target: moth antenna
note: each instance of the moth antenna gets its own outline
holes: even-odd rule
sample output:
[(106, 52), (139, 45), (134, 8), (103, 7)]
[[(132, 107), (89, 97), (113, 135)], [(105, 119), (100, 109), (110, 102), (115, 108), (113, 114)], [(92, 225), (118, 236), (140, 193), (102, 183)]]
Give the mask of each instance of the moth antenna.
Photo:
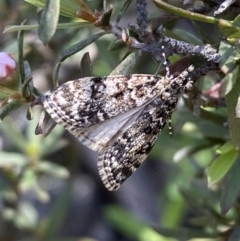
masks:
[(168, 122), (168, 126), (169, 134), (170, 138), (172, 138), (172, 133), (173, 135), (172, 128), (171, 120), (170, 118)]
[[(166, 77), (169, 78), (170, 76), (170, 68), (168, 66), (166, 55), (164, 52), (164, 50), (162, 54), (163, 60), (163, 66), (165, 67), (166, 71)], [(164, 48), (164, 46), (162, 46), (162, 51)]]

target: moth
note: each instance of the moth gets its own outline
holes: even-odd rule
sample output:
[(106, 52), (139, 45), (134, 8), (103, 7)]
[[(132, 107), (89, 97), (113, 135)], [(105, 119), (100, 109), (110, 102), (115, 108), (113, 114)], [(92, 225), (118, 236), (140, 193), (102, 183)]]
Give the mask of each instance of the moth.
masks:
[(99, 77), (88, 77), (76, 80), (69, 81), (54, 89), (47, 92), (41, 99), (42, 105), (56, 123), (61, 125), (77, 138), (82, 144), (99, 153), (99, 158), (97, 163), (99, 174), (106, 188), (111, 191), (117, 190), (120, 186), (144, 161), (154, 145), (158, 136), (166, 124), (171, 118), (171, 115), (176, 105), (180, 95), (192, 88), (193, 82), (190, 77), (194, 67), (191, 65), (177, 77), (169, 76), (164, 77), (152, 75), (140, 74)]

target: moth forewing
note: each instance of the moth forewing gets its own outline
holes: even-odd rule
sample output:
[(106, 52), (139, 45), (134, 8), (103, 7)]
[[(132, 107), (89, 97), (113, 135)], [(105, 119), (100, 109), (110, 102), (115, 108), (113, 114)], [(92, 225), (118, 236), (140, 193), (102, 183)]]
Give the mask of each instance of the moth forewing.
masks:
[(85, 128), (97, 124), (120, 114), (128, 111), (136, 107), (141, 106), (159, 94), (166, 86), (170, 80), (160, 76), (135, 74), (126, 76), (124, 75), (104, 77), (91, 77), (70, 81), (67, 82), (57, 88), (46, 93), (42, 99), (43, 106), (54, 120), (59, 124), (63, 124), (64, 127), (73, 126), (77, 128)]

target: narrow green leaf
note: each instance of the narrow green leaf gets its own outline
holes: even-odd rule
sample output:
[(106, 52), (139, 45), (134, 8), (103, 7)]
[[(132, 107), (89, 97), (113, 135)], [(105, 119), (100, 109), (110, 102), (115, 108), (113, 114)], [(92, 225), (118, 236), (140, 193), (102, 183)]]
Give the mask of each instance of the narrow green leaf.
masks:
[[(37, 30), (39, 27), (39, 25), (26, 25), (22, 26), (14, 25), (10, 25), (6, 27), (5, 28), (3, 33), (7, 33), (12, 32), (23, 30), (27, 31), (30, 30)], [(82, 20), (78, 20), (79, 22), (64, 23), (60, 23), (57, 25), (57, 29), (67, 29), (73, 27), (83, 27), (93, 24)]]
[[(4, 86), (0, 85), (0, 99), (4, 99), (15, 93), (17, 91), (8, 88)], [(4, 103), (2, 102), (0, 102), (1, 107), (2, 106), (3, 106), (2, 104)], [(5, 102), (6, 104), (6, 101)]]
[[(20, 30), (18, 33), (18, 56), (19, 72), (20, 82), (19, 84), (20, 88), (23, 83), (25, 79), (25, 73), (24, 64), (23, 49), (24, 33), (24, 31)], [(25, 19), (25, 21), (20, 25), (24, 25), (26, 21)]]
[(179, 38), (182, 40), (188, 42), (186, 43), (191, 43), (197, 45), (202, 45), (203, 43), (199, 35), (196, 35), (194, 32), (188, 31), (185, 29), (180, 28), (176, 27), (171, 30), (173, 34), (175, 34), (177, 36), (177, 40)]
[(240, 134), (239, 130), (240, 124), (240, 119), (238, 118), (236, 118), (236, 108), (239, 96), (240, 96), (240, 78), (239, 76), (236, 82), (236, 83), (229, 94), (225, 96), (228, 114), (228, 118), (229, 130), (231, 138), (231, 140), (236, 149), (236, 150), (240, 150)]
[(13, 111), (21, 107), (24, 103), (20, 100), (13, 100), (7, 103), (7, 104), (0, 108), (0, 124), (1, 122), (4, 118), (5, 118)]
[(38, 222), (38, 214), (35, 208), (29, 203), (25, 203), (27, 202), (18, 204), (18, 210), (16, 214), (14, 220), (14, 224), (15, 222), (16, 226), (22, 229), (29, 230), (35, 230)]
[(216, 151), (217, 154), (223, 154), (228, 152), (231, 151), (234, 147), (231, 141), (229, 141), (227, 142), (218, 148)]
[(119, 50), (125, 48), (126, 48), (126, 44), (120, 39), (114, 39), (109, 45), (107, 49), (109, 51)]
[(154, 4), (159, 8), (175, 15), (190, 19), (195, 20), (202, 22), (210, 23), (215, 24), (213, 23), (217, 23), (220, 21), (216, 18), (212, 17), (196, 13), (191, 12), (169, 4), (161, 0), (153, 0)]
[(156, 231), (164, 236), (169, 237), (176, 238), (173, 240), (191, 240), (195, 238), (203, 238), (201, 239), (210, 238), (217, 238), (219, 234), (215, 233), (207, 233), (206, 231), (196, 230), (189, 228), (177, 228), (173, 229), (169, 228), (163, 228), (159, 227), (161, 228), (156, 229)]
[(54, 34), (56, 30), (58, 22), (60, 9), (60, 0), (46, 0), (45, 6), (42, 13), (40, 21), (39, 26), (38, 32), (40, 40), (42, 41), (44, 45), (48, 44), (48, 43)]
[(0, 154), (0, 167), (13, 167), (13, 166), (17, 167), (21, 167), (25, 166), (28, 162), (28, 161), (25, 155), (17, 153), (14, 153), (1, 151)]
[(69, 174), (68, 170), (64, 167), (51, 162), (45, 161), (41, 161), (36, 164), (35, 169), (36, 171), (44, 173), (50, 175), (60, 178), (66, 178), (70, 175)]
[(232, 149), (232, 150), (221, 155), (216, 159), (214, 161), (210, 167), (208, 173), (208, 180), (209, 186), (220, 180), (228, 171), (231, 167), (234, 162), (235, 161), (238, 154), (236, 150), (234, 149)]
[(99, 38), (106, 34), (105, 32), (99, 32), (84, 40), (72, 46), (67, 49), (61, 54), (59, 58), (59, 62), (62, 62), (67, 58), (78, 52), (87, 46), (95, 41)]
[(221, 211), (222, 215), (226, 214), (230, 208), (231, 208), (239, 194), (240, 188), (240, 174), (239, 176), (240, 170), (240, 156), (238, 156), (235, 161), (234, 163), (226, 175), (224, 179), (222, 190), (222, 192), (220, 202)]
[[(89, 13), (92, 13), (90, 9), (88, 8), (86, 4), (84, 5), (80, 5), (78, 1), (74, 0), (61, 0), (60, 12), (60, 16), (61, 15), (71, 18), (75, 19), (79, 19), (76, 14), (76, 12), (80, 10), (84, 10)], [(33, 5), (38, 7), (43, 8), (46, 2), (46, 0), (24, 0), (27, 2)]]
[(19, 188), (22, 190), (29, 190), (33, 191), (35, 187), (37, 182), (37, 178), (38, 178), (34, 169), (27, 167), (29, 168), (26, 168), (22, 175), (22, 176), (19, 183)]
[(130, 215), (130, 213), (115, 205), (110, 205), (105, 208), (104, 213), (108, 221), (113, 224), (116, 228), (118, 230), (122, 233), (135, 240), (139, 240), (140, 234), (139, 230), (143, 230), (147, 226), (141, 222), (136, 218)]
[(120, 21), (122, 17), (128, 8), (130, 4), (131, 4), (133, 0), (125, 0), (120, 11), (119, 12), (116, 18), (116, 24), (117, 26)]
[(139, 53), (135, 52), (134, 52), (130, 54), (112, 71), (110, 75), (120, 75), (129, 74), (130, 72), (136, 64), (140, 57)]

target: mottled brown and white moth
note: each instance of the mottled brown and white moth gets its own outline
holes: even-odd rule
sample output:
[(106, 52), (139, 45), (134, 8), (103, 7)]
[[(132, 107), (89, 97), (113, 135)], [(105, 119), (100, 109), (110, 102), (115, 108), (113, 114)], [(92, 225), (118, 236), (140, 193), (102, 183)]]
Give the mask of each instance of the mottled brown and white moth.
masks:
[(152, 148), (165, 125), (170, 119), (180, 95), (191, 88), (193, 84), (189, 76), (195, 67), (190, 66), (177, 77), (165, 77), (150, 75), (139, 74), (102, 77), (89, 77), (67, 82), (55, 89), (48, 91), (42, 98), (42, 103), (45, 109), (55, 121), (56, 123), (61, 124), (81, 142), (86, 146), (99, 153), (98, 168), (101, 179), (108, 190), (112, 191), (117, 190), (120, 186), (141, 164), (146, 158)]

